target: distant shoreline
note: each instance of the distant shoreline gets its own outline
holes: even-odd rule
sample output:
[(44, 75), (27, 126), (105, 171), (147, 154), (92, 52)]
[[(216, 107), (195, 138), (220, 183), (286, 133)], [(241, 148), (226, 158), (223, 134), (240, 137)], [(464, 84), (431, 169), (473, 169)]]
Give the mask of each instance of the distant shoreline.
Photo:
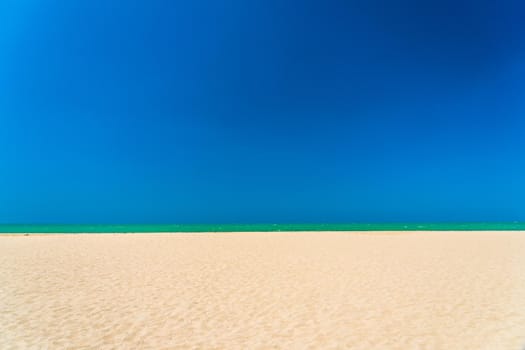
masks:
[(525, 223), (368, 223), (352, 223), (350, 224), (144, 224), (115, 225), (57, 224), (0, 224), (0, 234), (53, 233), (73, 234), (80, 233), (187, 233), (210, 232), (268, 232), (325, 231), (518, 231), (525, 230)]

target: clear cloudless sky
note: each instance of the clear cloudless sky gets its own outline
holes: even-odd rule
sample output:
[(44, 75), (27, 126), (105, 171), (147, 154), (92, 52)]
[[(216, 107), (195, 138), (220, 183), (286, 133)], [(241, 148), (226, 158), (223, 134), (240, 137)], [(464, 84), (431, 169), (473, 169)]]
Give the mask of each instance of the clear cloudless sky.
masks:
[(0, 223), (273, 223), (525, 221), (525, 3), (521, 0), (253, 0), (197, 0), (193, 1), (129, 0), (1, 0), (0, 5)]

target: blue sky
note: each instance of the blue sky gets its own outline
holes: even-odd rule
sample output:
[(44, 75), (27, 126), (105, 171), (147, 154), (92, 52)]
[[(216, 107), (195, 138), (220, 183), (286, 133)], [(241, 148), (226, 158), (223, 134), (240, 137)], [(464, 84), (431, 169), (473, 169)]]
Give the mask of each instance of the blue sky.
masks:
[(414, 0), (306, 1), (286, 0), (226, 1), (204, 0), (195, 1), (5, 0), (0, 3), (0, 223), (180, 223), (518, 221), (525, 221), (525, 5), (520, 1)]

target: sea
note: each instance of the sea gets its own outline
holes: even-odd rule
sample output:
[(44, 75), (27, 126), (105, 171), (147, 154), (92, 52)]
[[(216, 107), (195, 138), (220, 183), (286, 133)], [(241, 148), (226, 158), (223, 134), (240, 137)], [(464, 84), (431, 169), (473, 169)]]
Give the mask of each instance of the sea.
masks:
[(525, 222), (513, 222), (511, 223), (328, 223), (324, 224), (312, 223), (299, 223), (251, 224), (0, 224), (0, 233), (22, 234), (27, 233), (68, 233), (72, 234), (83, 233), (145, 233), (168, 232), (172, 233), (211, 232), (259, 232), (300, 231), (457, 231), (502, 230), (525, 230)]

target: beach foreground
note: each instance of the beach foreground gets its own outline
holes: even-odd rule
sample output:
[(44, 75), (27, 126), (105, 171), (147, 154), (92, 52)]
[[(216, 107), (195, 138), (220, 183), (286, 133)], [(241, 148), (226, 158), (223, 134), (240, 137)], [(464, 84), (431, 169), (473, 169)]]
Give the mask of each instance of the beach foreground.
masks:
[(493, 232), (312, 232), (153, 234), (108, 234), (0, 236), (0, 349), (383, 349), (483, 349), (522, 350), (525, 346), (525, 232)]

